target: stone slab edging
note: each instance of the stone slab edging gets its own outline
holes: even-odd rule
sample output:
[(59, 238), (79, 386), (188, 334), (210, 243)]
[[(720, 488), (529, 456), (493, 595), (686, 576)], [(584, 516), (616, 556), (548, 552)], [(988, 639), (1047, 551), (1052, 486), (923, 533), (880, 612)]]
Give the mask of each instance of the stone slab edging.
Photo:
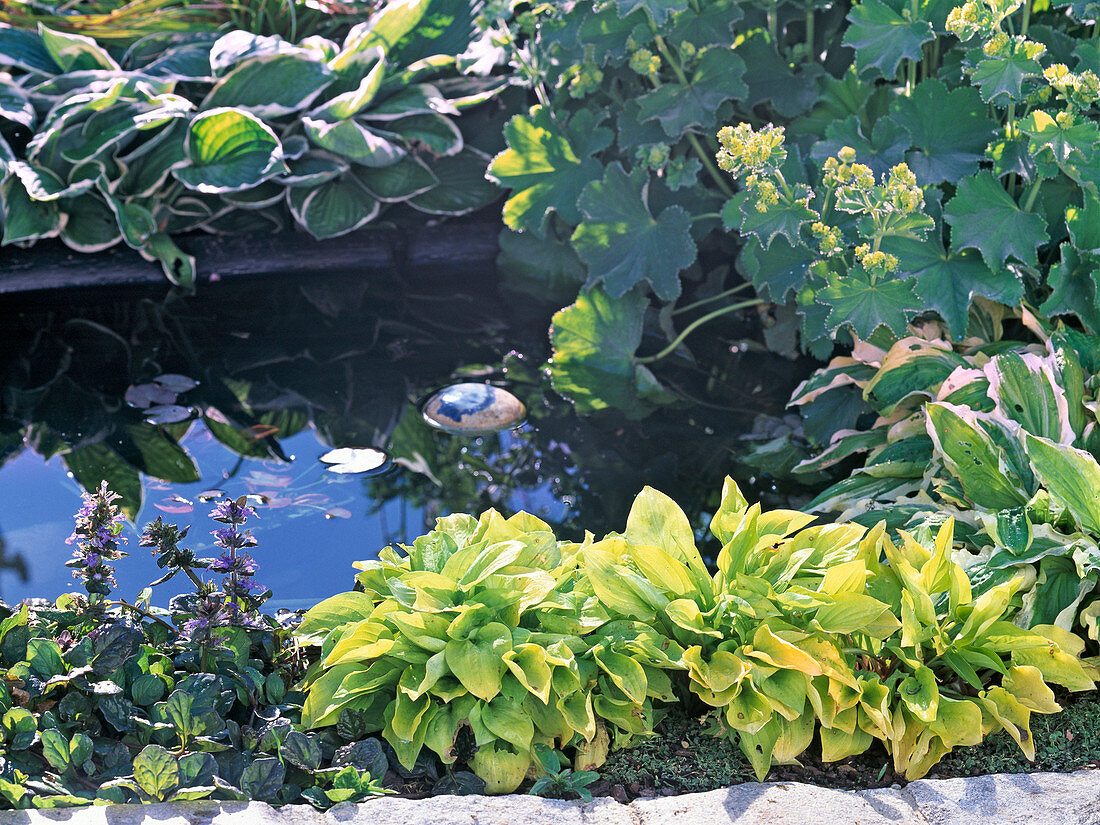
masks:
[(973, 778), (915, 781), (902, 788), (850, 792), (796, 783), (745, 784), (710, 792), (637, 800), (627, 806), (604, 797), (588, 803), (547, 800), (529, 796), (441, 796), (419, 800), (385, 797), (359, 804), (342, 803), (323, 813), (303, 804), (276, 809), (262, 802), (222, 802), (210, 801), (0, 812), (0, 825), (299, 825), (724, 825), (1026, 825), (1095, 825), (1100, 822), (1100, 770), (1087, 770), (1069, 774), (1042, 773), (993, 775)]

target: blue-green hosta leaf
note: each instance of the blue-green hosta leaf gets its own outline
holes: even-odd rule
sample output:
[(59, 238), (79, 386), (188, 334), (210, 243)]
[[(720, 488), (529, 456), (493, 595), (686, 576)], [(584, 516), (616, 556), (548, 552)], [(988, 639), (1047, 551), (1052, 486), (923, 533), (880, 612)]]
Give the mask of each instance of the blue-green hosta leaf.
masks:
[(3, 207), (3, 232), (2, 245), (22, 241), (29, 241), (58, 236), (62, 226), (62, 216), (55, 201), (33, 201), (23, 184), (14, 176), (9, 176), (0, 187), (0, 201)]
[(695, 260), (696, 248), (690, 234), (691, 218), (680, 206), (667, 207), (656, 219), (650, 212), (647, 201), (648, 171), (639, 169), (629, 176), (617, 162), (609, 166), (602, 180), (589, 183), (582, 192), (579, 205), (585, 217), (572, 236), (572, 244), (589, 268), (588, 288), (601, 283), (610, 295), (619, 298), (644, 281), (648, 283), (658, 297), (665, 301), (673, 301), (681, 292), (679, 273)]
[(43, 42), (42, 37), (37, 33), (20, 29), (4, 24), (0, 24), (0, 65), (11, 66), (48, 76), (63, 73), (62, 69), (53, 58)]
[(844, 36), (843, 43), (855, 50), (855, 64), (861, 74), (870, 68), (887, 79), (893, 79), (897, 73), (898, 66), (903, 59), (920, 60), (922, 55), (921, 45), (935, 38), (932, 26), (925, 18), (907, 19), (899, 9), (901, 3), (878, 0), (864, 0), (846, 17), (850, 24)]
[(123, 167), (122, 175), (115, 179), (114, 192), (120, 197), (149, 197), (164, 183), (174, 165), (182, 162), (184, 155), (184, 142), (188, 125), (181, 119), (148, 140), (138, 149), (118, 159)]
[(906, 155), (906, 160), (922, 186), (957, 180), (976, 171), (986, 147), (999, 124), (990, 117), (988, 106), (983, 105), (976, 90), (971, 87), (961, 87), (948, 91), (944, 83), (937, 79), (928, 79), (917, 85), (910, 97), (898, 96), (891, 107), (890, 118), (906, 131), (914, 148)]
[(211, 69), (216, 76), (224, 75), (238, 63), (246, 59), (281, 53), (295, 53), (302, 50), (277, 36), (256, 35), (242, 30), (237, 30), (220, 37), (210, 49), (208, 58)]
[(74, 198), (66, 204), (67, 219), (60, 235), (62, 241), (69, 247), (79, 252), (89, 253), (101, 251), (115, 245), (123, 239), (114, 214), (98, 194), (89, 193)]
[(234, 107), (249, 111), (262, 118), (277, 117), (299, 111), (309, 106), (313, 101), (333, 80), (333, 73), (324, 62), (312, 59), (300, 53), (276, 53), (240, 61), (230, 72), (220, 79), (203, 102), (203, 108)]
[(1050, 493), (1052, 498), (1065, 506), (1077, 524), (1088, 533), (1094, 536), (1100, 534), (1100, 466), (1090, 453), (1025, 432), (1024, 437), (1027, 454), (1040, 480)]
[(124, 201), (116, 197), (107, 190), (102, 184), (99, 188), (102, 196), (114, 215), (124, 241), (133, 249), (140, 249), (157, 230), (156, 222), (151, 212), (139, 203), (132, 201)]
[(616, 0), (616, 4), (621, 17), (625, 17), (639, 9), (643, 9), (649, 13), (655, 23), (659, 26), (663, 25), (671, 13), (684, 11), (688, 6), (688, 0)]
[(190, 126), (185, 145), (185, 156), (190, 165), (174, 169), (173, 173), (185, 186), (206, 193), (218, 193), (242, 190), (253, 186), (285, 170), (280, 143), (271, 128), (251, 114), (235, 109), (227, 108), (207, 111), (196, 116)]
[(19, 161), (8, 164), (8, 171), (18, 179), (31, 199), (38, 201), (55, 201), (60, 198), (76, 196), (90, 190), (94, 184), (94, 180), (81, 180), (75, 183), (66, 183), (50, 170)]
[(844, 147), (850, 147), (856, 151), (856, 161), (868, 165), (878, 179), (882, 178), (892, 167), (904, 160), (906, 151), (912, 143), (909, 136), (900, 125), (888, 118), (880, 118), (875, 124), (870, 137), (865, 136), (859, 116), (852, 115), (833, 123), (826, 128), (825, 139), (815, 143), (811, 151), (811, 156), (820, 163), (835, 155)]
[(1025, 79), (1041, 76), (1043, 69), (1038, 61), (1028, 58), (1022, 45), (1010, 41), (1011, 54), (1007, 56), (983, 56), (971, 72), (971, 81), (980, 88), (983, 101), (1003, 105), (1020, 100), (1022, 96), (1022, 85)]
[(445, 98), (437, 87), (431, 84), (422, 83), (408, 86), (378, 102), (374, 103), (362, 113), (362, 117), (374, 121), (393, 121), (413, 115), (436, 113), (454, 115), (459, 114), (458, 110)]
[(1041, 215), (1023, 211), (990, 172), (984, 171), (960, 180), (955, 197), (943, 207), (945, 219), (952, 228), (952, 245), (954, 249), (977, 248), (991, 269), (999, 270), (1009, 257), (1014, 257), (1025, 263), (1035, 264), (1037, 260), (1037, 248), (1049, 240), (1044, 219)]
[(968, 408), (938, 402), (926, 405), (928, 434), (935, 444), (936, 452), (942, 459), (946, 468), (961, 483), (968, 499), (980, 507), (999, 510), (1025, 505), (1029, 497), (1009, 480), (1006, 456), (978, 423), (978, 414)]
[(375, 55), (375, 64), (364, 76), (356, 88), (337, 95), (311, 111), (310, 115), (320, 120), (331, 121), (341, 120), (352, 117), (370, 104), (381, 87), (387, 67), (384, 55), (379, 48)]
[(209, 82), (213, 76), (210, 58), (212, 43), (206, 42), (186, 43), (167, 49), (154, 60), (140, 67), (141, 73), (157, 78), (173, 81), (198, 81)]
[(55, 31), (39, 24), (39, 33), (47, 51), (63, 72), (101, 69), (111, 71), (120, 71), (119, 65), (93, 38), (78, 34)]
[(332, 123), (306, 116), (301, 119), (306, 134), (314, 144), (337, 155), (362, 165), (372, 167), (381, 167), (396, 163), (406, 156), (406, 150), (379, 133), (353, 119), (344, 120)]
[(603, 166), (589, 156), (607, 145), (592, 147), (589, 153), (575, 151), (571, 142), (544, 106), (535, 106), (528, 115), (516, 115), (505, 125), (505, 136), (509, 147), (494, 158), (488, 170), (488, 177), (503, 187), (513, 190), (503, 208), (503, 218), (506, 225), (517, 231), (532, 231), (540, 235), (545, 235), (545, 224), (551, 212), (556, 212), (569, 224), (578, 225), (583, 217), (578, 207), (580, 194), (587, 184), (600, 176)]
[(22, 89), (13, 83), (0, 81), (0, 118), (4, 119), (22, 126), (29, 130), (33, 130), (36, 122), (36, 114), (33, 106)]
[(278, 182), (290, 187), (301, 187), (308, 188), (333, 179), (347, 172), (350, 166), (347, 162), (335, 156), (323, 151), (308, 151), (298, 158), (288, 162), (288, 172), (278, 178)]
[(322, 184), (314, 189), (288, 189), (288, 199), (291, 211), (298, 223), (318, 240), (347, 234), (372, 220), (379, 212), (381, 205), (379, 201), (370, 195), (354, 175), (346, 175), (338, 179)]
[(704, 52), (688, 83), (666, 83), (638, 99), (641, 120), (657, 119), (668, 137), (678, 138), (691, 129), (707, 129), (715, 123), (718, 107), (727, 100), (743, 98), (749, 92), (742, 79), (746, 69), (745, 62), (729, 48), (713, 47)]
[(466, 148), (457, 155), (437, 158), (430, 167), (438, 182), (433, 188), (410, 199), (408, 204), (419, 211), (441, 215), (461, 215), (471, 212), (497, 200), (502, 194), (500, 188), (486, 179), (483, 173), (489, 158), (471, 148)]
[(284, 199), (286, 192), (284, 186), (273, 180), (268, 180), (250, 189), (235, 192), (223, 193), (221, 197), (225, 201), (242, 210), (256, 210), (265, 209), (275, 205)]
[(455, 155), (462, 151), (464, 144), (462, 134), (452, 119), (435, 113), (408, 116), (388, 124), (388, 130), (404, 139), (408, 143), (421, 146), (435, 156), (448, 156)]
[(388, 53), (392, 51), (399, 41), (412, 31), (422, 19), (430, 4), (429, 0), (398, 0), (386, 4), (366, 21), (353, 27), (346, 36), (340, 52), (330, 60), (329, 66), (341, 76), (350, 79), (357, 86), (365, 73), (364, 69), (372, 62), (370, 56), (377, 47)]
[(623, 411), (630, 417), (639, 417), (649, 411), (648, 402), (659, 403), (667, 399), (652, 375), (644, 366), (636, 363), (634, 354), (641, 341), (643, 317), (648, 301), (639, 288), (617, 299), (612, 299), (600, 288), (581, 292), (574, 304), (556, 313), (551, 325), (551, 337), (554, 353), (550, 362), (552, 383), (556, 391), (570, 399), (582, 415), (612, 407)]
[(414, 156), (407, 156), (395, 164), (383, 167), (358, 170), (356, 177), (372, 196), (383, 202), (400, 202), (430, 190), (438, 184), (438, 179), (423, 161)]
[(870, 277), (859, 267), (855, 267), (845, 276), (834, 275), (830, 277), (828, 285), (817, 293), (818, 302), (830, 306), (829, 329), (835, 330), (846, 324), (863, 340), (868, 340), (879, 327), (884, 326), (896, 335), (902, 336), (905, 332), (910, 316), (921, 309), (920, 303), (913, 291), (913, 280), (908, 278), (876, 281), (872, 283)]

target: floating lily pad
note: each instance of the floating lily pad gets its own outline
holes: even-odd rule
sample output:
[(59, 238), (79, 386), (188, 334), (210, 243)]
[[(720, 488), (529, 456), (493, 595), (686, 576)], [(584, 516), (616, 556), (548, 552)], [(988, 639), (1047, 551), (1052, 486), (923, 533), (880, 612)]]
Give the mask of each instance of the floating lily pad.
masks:
[(342, 474), (374, 473), (387, 466), (390, 458), (383, 452), (374, 448), (339, 448), (329, 451), (320, 457), (321, 462), (330, 465), (327, 469), (331, 472)]

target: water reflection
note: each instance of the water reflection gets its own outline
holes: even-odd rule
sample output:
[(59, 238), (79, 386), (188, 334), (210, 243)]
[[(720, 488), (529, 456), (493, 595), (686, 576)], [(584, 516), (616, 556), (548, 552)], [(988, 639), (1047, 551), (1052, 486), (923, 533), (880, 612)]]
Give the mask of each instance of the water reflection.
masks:
[[(349, 586), (352, 560), (374, 556), (387, 542), (412, 540), (438, 515), (456, 510), (523, 509), (536, 513), (568, 536), (621, 529), (632, 497), (647, 483), (673, 494), (701, 527), (715, 501), (721, 478), (735, 466), (730, 457), (757, 411), (778, 412), (795, 379), (774, 371), (764, 392), (746, 400), (747, 375), (761, 366), (733, 363), (703, 371), (692, 364), (671, 364), (670, 381), (701, 400), (636, 421), (616, 413), (582, 419), (551, 390), (542, 369), (551, 307), (495, 293), (489, 271), (480, 283), (472, 275), (406, 288), (398, 278), (366, 285), (357, 277), (207, 286), (194, 298), (180, 299), (160, 291), (82, 295), (64, 305), (37, 295), (2, 300), (7, 323), (0, 352), (0, 520), (19, 556), (0, 555), (0, 569), (22, 574), (23, 581), (3, 578), (6, 599), (55, 594), (73, 588), (63, 564), (80, 486), (93, 487), (104, 477), (123, 498), (124, 511), (140, 525), (158, 516), (194, 525), (187, 543), (202, 556), (213, 551), (205, 522), (212, 494), (255, 495), (262, 503), (257, 531), (261, 582), (274, 589), (273, 608), (306, 605)], [(527, 420), (520, 428), (476, 437), (451, 435), (426, 423), (416, 401), (461, 380), (506, 386), (526, 408)], [(117, 576), (124, 595), (133, 595), (159, 572), (131, 533), (130, 558), (119, 563)], [(382, 453), (389, 469), (379, 475), (329, 471), (333, 468), (363, 469)], [(727, 341), (716, 341), (716, 351), (731, 353)]]

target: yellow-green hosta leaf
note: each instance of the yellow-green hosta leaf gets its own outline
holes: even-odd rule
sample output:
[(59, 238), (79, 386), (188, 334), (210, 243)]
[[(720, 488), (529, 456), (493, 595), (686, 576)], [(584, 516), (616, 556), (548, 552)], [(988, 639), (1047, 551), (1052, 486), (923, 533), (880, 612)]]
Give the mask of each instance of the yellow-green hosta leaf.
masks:
[(768, 699), (774, 711), (788, 720), (794, 720), (802, 713), (807, 700), (809, 685), (809, 677), (798, 671), (787, 669), (780, 669), (757, 683), (761, 691)]
[(394, 611), (386, 615), (387, 620), (393, 623), (403, 635), (413, 643), (430, 651), (435, 652), (443, 651), (448, 640), (447, 632), (450, 621), (446, 615), (418, 612)]
[(640, 664), (630, 657), (622, 654), (604, 650), (593, 650), (593, 656), (599, 667), (611, 678), (612, 682), (624, 692), (632, 701), (640, 704), (645, 701), (647, 690), (647, 684), (645, 672)]
[(392, 632), (382, 623), (364, 620), (345, 630), (324, 659), (325, 667), (330, 667), (352, 661), (362, 662), (385, 655), (395, 644)]
[(401, 764), (408, 770), (412, 769), (423, 746), (431, 720), (437, 711), (437, 706), (433, 704), (425, 696), (423, 701), (428, 701), (427, 708), (420, 717), (412, 732), (412, 737), (407, 739), (397, 734), (393, 728), (393, 721), (397, 711), (397, 705), (400, 700), (400, 694), (398, 699), (389, 703), (384, 712), (386, 724), (382, 735), (393, 748)]
[(898, 687), (898, 692), (902, 701), (912, 714), (921, 721), (930, 724), (936, 719), (940, 703), (940, 696), (935, 676), (931, 669), (921, 665), (916, 670), (914, 674), (901, 681)]
[(993, 716), (1005, 731), (1015, 740), (1027, 759), (1033, 760), (1035, 756), (1035, 745), (1029, 726), (1031, 710), (1009, 691), (1002, 687), (995, 686), (979, 694), (986, 711)]
[(445, 659), (445, 652), (441, 650), (422, 665), (412, 665), (402, 674), (402, 678), (398, 685), (398, 689), (408, 695), (411, 699), (416, 700), (435, 687), (443, 677), (449, 674)]
[(527, 643), (517, 645), (511, 650), (503, 654), (502, 660), (519, 682), (531, 693), (538, 697), (544, 704), (549, 702), (552, 673), (547, 661), (546, 649), (537, 644)]
[(769, 723), (777, 726), (779, 734), (774, 743), (771, 758), (773, 764), (798, 764), (797, 757), (805, 751), (812, 742), (816, 721), (812, 707), (807, 702), (802, 713), (792, 720), (776, 717)]
[[(853, 726), (853, 730), (847, 731), (840, 728), (820, 728), (820, 735), (822, 746), (822, 759), (827, 762), (838, 761), (865, 752), (870, 746), (874, 740), (872, 736), (861, 728)], [(853, 719), (856, 714), (855, 709), (850, 709)]]
[[(708, 599), (712, 596), (711, 578), (696, 546), (694, 534), (686, 514), (670, 497), (651, 487), (646, 486), (632, 503), (624, 535), (628, 542), (638, 545), (647, 545), (657, 547), (686, 566), (690, 571), (696, 591)], [(676, 575), (678, 584), (682, 587), (683, 574), (676, 571), (670, 571), (670, 575)], [(688, 590), (676, 590), (679, 595), (688, 595)]]
[(754, 634), (751, 647), (745, 649), (746, 655), (758, 659), (776, 667), (796, 669), (810, 677), (824, 674), (821, 665), (815, 658), (792, 643), (781, 638), (773, 633), (767, 625), (761, 625)]
[(507, 648), (498, 653), (493, 647), (492, 641), (476, 641), (470, 640), (453, 640), (447, 643), (445, 650), (445, 660), (451, 671), (469, 692), (486, 701), (490, 700), (499, 693), (502, 677), (506, 667), (501, 657), (510, 647), (510, 641)]
[(519, 704), (503, 696), (498, 696), (481, 709), (481, 722), (496, 736), (512, 745), (518, 751), (530, 751), (535, 733), (532, 721)]
[(826, 594), (855, 593), (863, 593), (869, 572), (866, 563), (863, 559), (856, 559), (851, 561), (832, 566), (827, 570), (818, 588), (819, 592)]
[(711, 521), (710, 530), (722, 544), (727, 543), (737, 531), (749, 506), (748, 502), (733, 479), (727, 476), (724, 480), (721, 501), (718, 509)]
[(773, 717), (770, 721), (751, 734), (743, 730), (738, 732), (738, 745), (752, 766), (757, 779), (763, 782), (767, 775), (773, 761), (773, 751), (781, 733), (778, 717)]
[(586, 692), (577, 692), (559, 699), (557, 707), (572, 730), (581, 734), (585, 739), (590, 740), (596, 735), (597, 730), (596, 721), (591, 694)]
[(985, 631), (1004, 616), (1019, 583), (1019, 579), (1013, 579), (1008, 582), (994, 587), (982, 594), (973, 604), (971, 611), (956, 638), (956, 644), (963, 645), (980, 639)]
[(774, 715), (772, 708), (766, 697), (755, 688), (749, 680), (741, 682), (741, 688), (731, 700), (726, 709), (725, 717), (728, 725), (739, 732), (753, 734), (758, 732)]
[(864, 593), (842, 592), (835, 595), (833, 604), (820, 607), (815, 614), (816, 620), (823, 630), (832, 633), (846, 633), (861, 632), (866, 633), (874, 638), (885, 639), (901, 626), (888, 605)]
[(189, 188), (205, 193), (237, 192), (252, 188), (261, 182), (286, 170), (280, 142), (270, 127), (253, 115), (241, 110), (230, 108), (218, 108), (200, 113), (191, 122), (185, 144), (185, 155), (188, 165), (173, 170), (174, 176)]
[(1055, 713), (1063, 709), (1055, 699), (1054, 693), (1044, 680), (1042, 673), (1037, 667), (1023, 665), (1010, 667), (1002, 680), (1002, 687), (1010, 693), (1023, 705), (1032, 711), (1047, 714)]
[(417, 733), (417, 729), (432, 703), (430, 697), (421, 694), (418, 698), (411, 698), (410, 693), (415, 693), (421, 680), (414, 667), (410, 666), (403, 673), (398, 684), (399, 689), (396, 697), (393, 716), (390, 722), (390, 727), (397, 736), (404, 740), (412, 741)]
[(1044, 681), (1061, 685), (1072, 691), (1089, 690), (1096, 684), (1088, 674), (1077, 657), (1066, 652), (1056, 641), (1048, 640), (1047, 645), (1015, 649), (1012, 653), (1012, 663), (1017, 666), (1030, 666), (1039, 670)]
[(670, 601), (658, 588), (617, 561), (627, 556), (627, 543), (622, 539), (609, 537), (582, 550), (585, 569), (597, 596), (603, 604), (613, 611), (650, 623), (658, 611), (663, 611)]
[(518, 787), (526, 776), (532, 760), (529, 753), (509, 751), (504, 744), (493, 743), (479, 748), (470, 762), (470, 766), (477, 776), (485, 781), (485, 793), (490, 794), (503, 794), (510, 793)]
[(676, 599), (667, 606), (666, 611), (668, 617), (674, 624), (690, 633), (713, 637), (719, 639), (723, 638), (723, 633), (716, 629), (709, 627), (697, 603), (690, 599)]

